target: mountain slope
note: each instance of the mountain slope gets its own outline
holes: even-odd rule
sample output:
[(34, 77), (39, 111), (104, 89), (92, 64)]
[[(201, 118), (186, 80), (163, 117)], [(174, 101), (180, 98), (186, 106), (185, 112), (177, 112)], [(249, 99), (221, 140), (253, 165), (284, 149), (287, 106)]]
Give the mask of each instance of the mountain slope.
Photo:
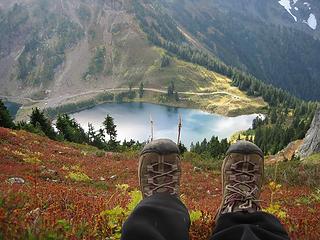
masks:
[[(126, 208), (130, 198), (129, 192), (138, 189), (137, 172), (137, 155), (112, 153), (106, 153), (89, 146), (51, 141), (47, 138), (21, 131), (13, 131), (8, 129), (0, 128), (0, 236), (4, 239), (41, 238), (67, 239), (72, 238), (102, 239), (114, 237), (119, 240), (119, 232), (125, 217), (120, 208)], [(274, 205), (270, 204), (271, 185), (265, 185), (262, 196), (262, 203), (263, 207), (273, 206), (274, 215), (282, 213), (283, 221), (290, 234), (292, 239), (319, 239), (320, 219), (316, 212), (320, 210), (320, 203), (311, 197), (313, 193), (309, 186), (288, 186), (287, 184), (273, 194)], [(183, 170), (181, 188), (182, 198), (191, 212), (197, 210), (202, 212), (202, 217), (191, 226), (190, 234), (192, 240), (204, 240), (209, 238), (216, 211), (219, 206), (221, 197), (221, 176), (214, 171), (198, 169), (196, 172), (190, 162), (183, 160), (182, 165)], [(302, 167), (298, 179), (306, 177)], [(139, 200), (139, 195), (135, 194), (135, 205)], [(288, 179), (287, 170), (283, 169), (283, 173)], [(270, 176), (275, 176), (273, 170)]]
[[(0, 97), (9, 96), (9, 100), (28, 103), (23, 109), (22, 115), (26, 116), (32, 107), (55, 107), (59, 105), (94, 97), (105, 90), (133, 87), (139, 87), (140, 82), (144, 83), (145, 88), (159, 89), (164, 92), (172, 81), (177, 91), (182, 92), (202, 93), (209, 92), (223, 92), (228, 94), (217, 94), (214, 98), (204, 97), (194, 100), (210, 111), (215, 111), (218, 102), (229, 103), (224, 114), (230, 110), (249, 109), (255, 111), (266, 105), (261, 98), (248, 97), (235, 87), (231, 86), (231, 79), (220, 75), (194, 64), (177, 59), (175, 55), (159, 47), (154, 46), (148, 42), (147, 36), (137, 21), (137, 2), (133, 1), (71, 0), (52, 1), (44, 0), (15, 1), (11, 2), (0, 0), (0, 30), (6, 37), (0, 40), (0, 81), (2, 86), (0, 90)], [(168, 32), (171, 40), (178, 43), (188, 42), (182, 34), (171, 27), (174, 23), (171, 18), (162, 19), (159, 13), (153, 23), (154, 27), (160, 31)], [(213, 103), (208, 104), (207, 100)]]
[[(320, 89), (319, 70), (320, 59), (318, 56), (320, 52), (320, 28), (316, 26), (316, 21), (320, 14), (320, 4), (316, 1), (310, 1), (310, 6), (300, 1), (291, 1), (290, 5), (281, 4), (277, 1), (259, 1), (255, 0), (229, 1), (210, 1), (206, 0), (196, 1), (191, 0), (177, 1), (160, 0), (159, 1), (169, 14), (173, 16), (180, 27), (186, 30), (208, 50), (227, 64), (241, 68), (266, 82), (290, 91), (297, 96), (307, 99), (319, 99), (318, 89)], [(287, 10), (293, 11), (296, 22)], [(309, 20), (311, 13), (315, 20)]]

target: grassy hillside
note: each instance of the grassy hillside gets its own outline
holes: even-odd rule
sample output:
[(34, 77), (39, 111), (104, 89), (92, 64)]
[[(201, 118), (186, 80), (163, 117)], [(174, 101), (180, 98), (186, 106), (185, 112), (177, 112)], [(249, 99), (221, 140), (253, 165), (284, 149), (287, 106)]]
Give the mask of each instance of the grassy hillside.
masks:
[[(0, 239), (48, 239), (74, 239), (89, 238), (102, 239), (109, 238), (118, 239), (122, 223), (139, 199), (137, 176), (137, 153), (105, 153), (91, 147), (51, 141), (46, 138), (21, 131), (16, 131), (0, 128)], [(295, 172), (295, 179), (302, 181), (291, 184), (284, 181), (280, 174), (274, 180), (274, 168), (267, 171), (267, 179), (273, 183), (265, 182), (262, 198), (262, 204), (265, 210), (279, 216), (293, 239), (319, 239), (320, 219), (316, 213), (320, 211), (319, 191), (305, 184), (306, 173), (302, 167), (299, 171), (289, 171), (281, 167), (281, 173), (286, 172), (285, 176), (290, 176)], [(191, 211), (193, 222), (190, 233), (191, 239), (203, 240), (208, 239), (216, 210), (221, 198), (221, 186), (220, 177), (217, 171), (207, 170), (194, 171), (192, 164), (185, 160), (182, 165), (183, 169), (181, 193), (183, 200)]]

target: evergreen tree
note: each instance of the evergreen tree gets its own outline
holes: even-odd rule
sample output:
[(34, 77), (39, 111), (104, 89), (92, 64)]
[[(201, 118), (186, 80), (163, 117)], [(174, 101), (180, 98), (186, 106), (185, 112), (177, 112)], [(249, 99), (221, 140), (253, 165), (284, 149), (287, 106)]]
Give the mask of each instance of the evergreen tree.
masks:
[(175, 87), (173, 81), (171, 81), (168, 87), (167, 93), (168, 97), (172, 97), (173, 96), (175, 91)]
[(127, 94), (128, 99), (132, 99), (136, 98), (136, 91), (132, 90), (132, 86), (131, 85)]
[(90, 123), (88, 123), (88, 134), (87, 132), (88, 142), (91, 143), (92, 143), (92, 142), (95, 137), (95, 131), (93, 125)]
[(223, 157), (230, 146), (230, 144), (227, 139), (221, 139), (223, 140), (219, 141), (218, 137), (213, 136), (210, 140), (211, 141), (207, 141), (207, 139), (205, 139), (200, 143), (198, 142), (194, 145), (192, 142), (190, 151), (193, 152), (204, 155), (211, 158), (218, 159), (219, 159)]
[(277, 113), (275, 108), (273, 108), (272, 107), (270, 116), (271, 124), (275, 124), (277, 121)]
[(78, 143), (88, 143), (88, 138), (84, 130), (75, 120), (76, 119), (71, 119), (69, 115), (65, 114), (61, 114), (63, 115), (59, 115), (57, 119), (56, 126), (63, 138), (68, 141)]
[(195, 152), (195, 147), (193, 142), (191, 142), (190, 149), (191, 152)]
[(161, 59), (161, 65), (160, 63), (161, 68), (162, 68), (166, 67), (170, 65), (170, 57), (169, 57), (166, 55), (164, 55)]
[(0, 127), (11, 128), (12, 128), (16, 125), (13, 122), (13, 121), (8, 110), (0, 98)]
[(122, 103), (123, 101), (123, 97), (124, 97), (122, 93), (120, 93), (115, 96), (115, 101), (118, 103)]
[(180, 143), (179, 142), (178, 146), (180, 153), (180, 154), (184, 154), (187, 150), (187, 149), (184, 144)]
[(105, 127), (105, 129), (110, 138), (111, 141), (115, 141), (117, 136), (116, 124), (115, 126), (114, 122), (114, 119), (108, 114), (103, 123), (103, 124)]
[(144, 94), (144, 86), (143, 82), (141, 82), (139, 88), (139, 98), (143, 98)]
[(177, 91), (176, 90), (174, 94), (175, 98), (175, 99), (177, 102), (180, 101), (179, 95)]
[(254, 130), (263, 124), (263, 121), (261, 117), (259, 116), (257, 116), (253, 121), (252, 125), (252, 129)]
[(88, 139), (89, 144), (96, 147), (100, 149), (105, 149), (106, 147), (105, 136), (104, 131), (103, 129), (99, 129), (97, 134), (92, 124), (88, 124), (89, 129), (88, 132)]
[(33, 127), (38, 128), (47, 136), (51, 139), (56, 139), (57, 136), (51, 124), (51, 121), (45, 116), (44, 111), (42, 111), (38, 108), (36, 108), (32, 110), (32, 114), (30, 116), (30, 123)]

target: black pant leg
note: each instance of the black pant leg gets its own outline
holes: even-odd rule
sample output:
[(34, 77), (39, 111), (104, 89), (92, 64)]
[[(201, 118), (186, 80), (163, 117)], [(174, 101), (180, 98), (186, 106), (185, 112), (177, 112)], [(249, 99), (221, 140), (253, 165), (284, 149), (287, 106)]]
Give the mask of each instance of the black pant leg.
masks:
[(187, 209), (181, 201), (177, 198), (165, 193), (161, 194), (156, 194), (143, 200), (135, 209), (124, 224), (123, 226), (121, 240), (188, 240), (189, 238), (190, 217)]
[(217, 223), (212, 236), (210, 240), (288, 240), (289, 238), (287, 233), (283, 227), (278, 219), (274, 216), (270, 214), (262, 212), (250, 213), (244, 213), (239, 212), (235, 213), (227, 213), (220, 216)]

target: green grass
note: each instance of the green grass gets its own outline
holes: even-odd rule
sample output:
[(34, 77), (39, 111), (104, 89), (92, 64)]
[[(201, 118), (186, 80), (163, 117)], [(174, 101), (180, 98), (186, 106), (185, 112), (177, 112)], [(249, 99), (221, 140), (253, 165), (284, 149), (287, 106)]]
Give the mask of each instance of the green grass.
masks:
[(276, 164), (266, 166), (265, 171), (265, 180), (269, 182), (270, 181), (274, 181), (281, 184), (285, 184), (291, 186), (299, 186), (320, 187), (320, 162), (314, 163), (308, 163), (305, 161), (303, 162), (297, 159), (295, 160), (285, 162), (281, 162)]
[(314, 154), (304, 159), (303, 158), (303, 163), (308, 165), (313, 164), (319, 164), (320, 166), (320, 153), (316, 153), (318, 154)]
[(102, 181), (97, 181), (99, 182), (94, 182), (90, 183), (92, 186), (98, 189), (106, 191), (109, 190), (110, 187), (106, 182)]
[(89, 176), (82, 172), (76, 171), (71, 171), (73, 172), (69, 172), (67, 176), (65, 177), (73, 181), (78, 182), (90, 182), (92, 180)]
[(218, 174), (220, 174), (223, 161), (223, 159), (214, 159), (199, 155), (199, 154), (191, 152), (185, 152), (183, 156), (183, 160), (187, 161), (192, 163), (192, 165), (203, 170), (211, 170)]
[(307, 196), (302, 196), (295, 200), (296, 203), (298, 204), (305, 205), (309, 205), (313, 204), (320, 203), (320, 188), (316, 188), (318, 189), (315, 189), (313, 193)]
[(68, 146), (75, 148), (79, 150), (84, 154), (85, 153), (93, 154), (99, 156), (97, 155), (102, 155), (102, 152), (104, 152), (93, 146), (85, 144), (81, 144), (69, 142), (65, 141), (64, 143), (67, 147)]

